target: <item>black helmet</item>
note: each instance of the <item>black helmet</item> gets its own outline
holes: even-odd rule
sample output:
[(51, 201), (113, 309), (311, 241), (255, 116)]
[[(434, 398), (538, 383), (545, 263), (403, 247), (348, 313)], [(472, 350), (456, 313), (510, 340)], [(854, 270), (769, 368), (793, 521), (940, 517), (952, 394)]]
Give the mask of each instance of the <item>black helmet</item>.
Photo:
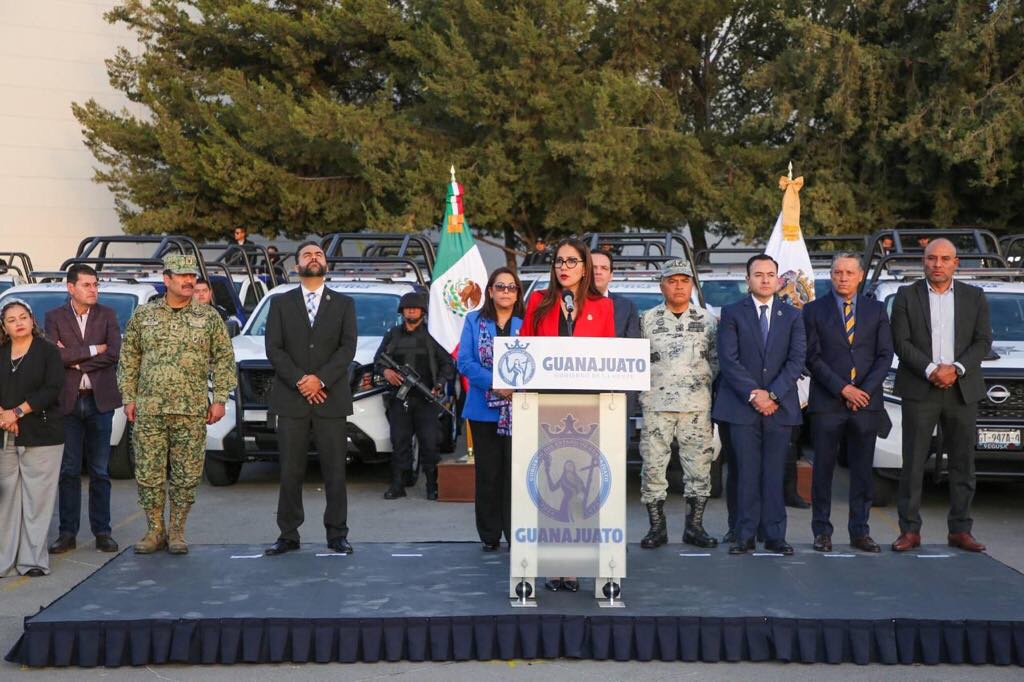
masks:
[(402, 295), (399, 303), (397, 312), (401, 314), (403, 309), (408, 308), (421, 308), (426, 315), (428, 309), (428, 304), (426, 295), (421, 293), (413, 292), (409, 292)]

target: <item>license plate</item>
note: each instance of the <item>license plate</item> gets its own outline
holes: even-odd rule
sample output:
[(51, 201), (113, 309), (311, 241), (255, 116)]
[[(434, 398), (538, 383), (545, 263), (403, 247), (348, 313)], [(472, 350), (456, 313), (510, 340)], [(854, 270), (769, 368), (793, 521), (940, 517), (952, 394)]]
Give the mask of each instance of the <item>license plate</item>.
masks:
[(1016, 450), (1021, 449), (1021, 429), (978, 429), (977, 431), (977, 445), (978, 449), (987, 450)]

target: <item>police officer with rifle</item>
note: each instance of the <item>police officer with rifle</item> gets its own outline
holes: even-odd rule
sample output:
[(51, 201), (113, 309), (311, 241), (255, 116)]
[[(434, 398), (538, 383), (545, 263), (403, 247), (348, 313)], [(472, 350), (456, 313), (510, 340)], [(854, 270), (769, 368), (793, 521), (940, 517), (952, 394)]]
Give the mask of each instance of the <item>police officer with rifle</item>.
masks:
[(402, 473), (412, 468), (412, 439), (415, 434), (418, 444), (419, 457), (426, 479), (426, 495), (429, 500), (437, 500), (437, 466), (441, 402), (439, 398), (446, 384), (455, 378), (455, 367), (451, 356), (430, 336), (425, 323), (428, 304), (425, 293), (407, 293), (401, 297), (398, 310), (404, 320), (385, 334), (375, 355), (375, 373), (382, 376), (393, 389), (386, 401), (392, 447), (391, 469), (392, 479), (384, 498), (391, 500), (406, 496)]

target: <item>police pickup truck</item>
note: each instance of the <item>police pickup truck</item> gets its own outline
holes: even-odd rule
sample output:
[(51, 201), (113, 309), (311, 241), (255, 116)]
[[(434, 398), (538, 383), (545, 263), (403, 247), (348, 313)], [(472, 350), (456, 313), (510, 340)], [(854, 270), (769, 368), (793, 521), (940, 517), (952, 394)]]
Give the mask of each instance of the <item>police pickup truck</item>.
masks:
[[(158, 296), (158, 291), (152, 285), (102, 280), (100, 284), (98, 303), (114, 309), (122, 334), (128, 321), (136, 308)], [(19, 298), (29, 304), (41, 327), (44, 323), (46, 313), (50, 310), (66, 304), (68, 300), (67, 285), (62, 281), (57, 281), (27, 284), (12, 287), (0, 294), (0, 305), (9, 298)], [(118, 408), (113, 415), (111, 438), (112, 449), (109, 464), (109, 473), (112, 478), (126, 479), (134, 477), (134, 455), (131, 444), (131, 424), (127, 422), (123, 408)]]
[[(238, 369), (238, 388), (230, 396), (224, 419), (208, 428), (205, 473), (211, 484), (219, 487), (237, 483), (243, 463), (255, 461), (277, 461), (278, 455), (275, 420), (266, 407), (274, 372), (265, 352), (265, 328), (270, 305), (276, 296), (295, 288), (299, 284), (284, 284), (274, 288), (258, 304), (241, 333), (232, 340)], [(401, 320), (397, 310), (401, 294), (422, 289), (422, 285), (414, 281), (358, 279), (333, 279), (329, 276), (326, 286), (353, 299), (356, 310), (358, 341), (355, 358), (350, 368), (349, 377), (353, 398), (353, 413), (348, 419), (348, 459), (370, 463), (388, 461), (392, 450), (384, 399), (387, 389), (382, 380), (373, 373), (373, 357), (385, 332)], [(442, 453), (454, 451), (455, 425), (449, 417), (443, 417), (444, 433), (441, 444)], [(413, 481), (418, 463), (414, 462)]]
[[(992, 352), (983, 362), (981, 367), (987, 391), (978, 409), (975, 455), (976, 476), (980, 480), (1024, 480), (1024, 448), (1021, 441), (1024, 428), (1024, 283), (991, 279), (973, 279), (957, 276), (965, 282), (984, 290), (989, 307), (993, 338)], [(901, 399), (893, 391), (898, 358), (896, 358), (883, 386), (886, 412), (892, 423), (891, 431), (877, 440), (874, 460), (875, 504), (883, 506), (894, 502), (902, 462), (902, 422)], [(931, 456), (926, 466), (926, 473), (937, 483), (949, 476), (947, 456), (942, 446), (941, 427), (934, 434)], [(878, 282), (872, 294), (885, 304), (890, 314), (897, 289), (910, 282), (890, 280)]]

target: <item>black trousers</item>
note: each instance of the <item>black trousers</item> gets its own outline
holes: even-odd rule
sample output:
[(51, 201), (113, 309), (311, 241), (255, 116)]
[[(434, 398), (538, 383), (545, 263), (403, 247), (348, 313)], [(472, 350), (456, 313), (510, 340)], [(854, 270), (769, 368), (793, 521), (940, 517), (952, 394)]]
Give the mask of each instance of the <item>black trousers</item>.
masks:
[(950, 533), (971, 532), (973, 523), (969, 510), (975, 493), (975, 460), (977, 403), (965, 404), (956, 388), (944, 389), (932, 388), (930, 399), (922, 401), (903, 399), (902, 412), (903, 464), (900, 478), (897, 502), (901, 531), (919, 534), (922, 524), (920, 513), (924, 467), (929, 454), (931, 438), (936, 424), (941, 424), (943, 448), (948, 454), (950, 502), (948, 528)]
[(323, 520), (328, 541), (347, 537), (346, 444), (346, 418), (330, 418), (308, 417), (300, 418), (278, 417), (278, 437), (281, 472), (277, 518), (281, 539), (299, 541), (299, 528), (304, 520), (302, 489), (308, 461), (309, 437), (312, 432), (319, 455), (326, 497), (326, 507)]
[(391, 470), (393, 478), (399, 480), (403, 472), (412, 468), (412, 441), (414, 434), (417, 438), (419, 458), (422, 470), (428, 474), (435, 471), (439, 457), (438, 445), (440, 424), (439, 419), (439, 409), (432, 403), (411, 394), (404, 403), (393, 396), (388, 398), (386, 410), (389, 423), (392, 446)]
[(475, 508), (477, 529), (481, 541), (490, 544), (499, 544), (503, 533), (507, 542), (511, 540), (511, 437), (497, 434), (497, 422), (486, 422), (471, 420), (470, 425), (474, 444), (475, 464)]
[(812, 478), (812, 531), (814, 535), (833, 535), (833, 526), (830, 520), (833, 476), (840, 447), (845, 442), (850, 478), (848, 530), (851, 540), (871, 535), (868, 521), (873, 498), (873, 484), (872, 480), (875, 445), (882, 412), (862, 410), (855, 412), (847, 410), (843, 412), (814, 413), (811, 420), (811, 433), (814, 452), (814, 464)]

